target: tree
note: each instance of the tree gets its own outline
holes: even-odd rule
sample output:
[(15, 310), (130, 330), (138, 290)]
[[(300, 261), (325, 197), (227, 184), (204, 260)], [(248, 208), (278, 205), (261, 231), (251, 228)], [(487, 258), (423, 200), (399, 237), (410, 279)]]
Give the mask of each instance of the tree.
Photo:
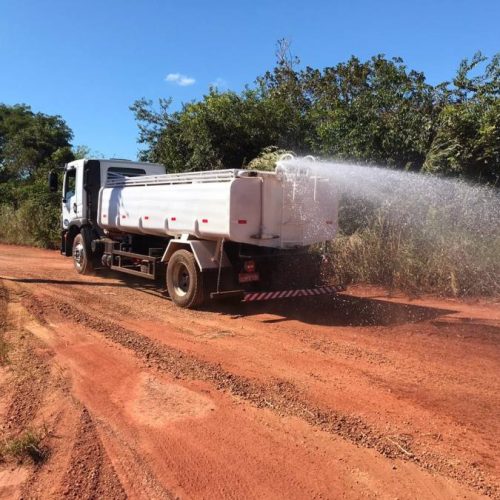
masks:
[(240, 168), (254, 158), (266, 147), (277, 146), (283, 149), (293, 149), (300, 152), (305, 147), (306, 105), (294, 67), (299, 61), (291, 55), (288, 42), (283, 40), (278, 43), (277, 54), (277, 68), (257, 80), (256, 88), (247, 88), (239, 93), (228, 91), (222, 92), (212, 86), (200, 101), (184, 104), (180, 111), (170, 112), (171, 99), (160, 99), (158, 109), (154, 109), (151, 101), (144, 98), (137, 100), (131, 107), (139, 127), (139, 142), (147, 146), (140, 154), (140, 158), (164, 163), (170, 171), (203, 170), (214, 168)]
[(462, 176), (473, 179), (478, 179), (497, 184), (500, 176), (500, 54), (494, 56), (483, 72), (473, 76), (469, 75), (487, 60), (481, 53), (476, 53), (471, 61), (463, 60), (453, 81), (453, 87), (445, 87), (448, 99), (439, 116), (437, 130), (428, 152), (424, 166), (424, 171), (449, 175)]
[(311, 98), (311, 120), (314, 124), (314, 134), (310, 139), (311, 149), (323, 155), (407, 169), (419, 169), (423, 164), (426, 152), (432, 139), (433, 124), (436, 117), (434, 88), (426, 83), (423, 73), (408, 70), (399, 57), (389, 60), (379, 54), (364, 63), (353, 56), (348, 62), (319, 71), (309, 68), (303, 73), (304, 85)]
[(222, 92), (212, 87), (202, 100), (185, 104), (180, 111), (169, 113), (166, 105), (167, 101), (160, 102), (158, 111), (153, 110), (151, 101), (144, 99), (137, 100), (132, 107), (140, 126), (139, 142), (148, 144), (148, 148), (141, 153), (141, 158), (164, 163), (170, 171), (197, 170), (205, 170), (215, 168), (240, 168), (257, 156), (264, 147), (282, 142), (280, 136), (283, 130), (280, 126), (281, 119), (279, 106), (271, 99), (266, 98), (259, 89), (246, 89), (240, 93), (228, 91)]
[(72, 137), (72, 132), (60, 116), (51, 116), (40, 113), (33, 113), (28, 105), (8, 106), (0, 103), (0, 178), (4, 180), (12, 179), (21, 180), (28, 180), (37, 174), (39, 169), (46, 170), (54, 165), (71, 159), (72, 155), (69, 141)]
[(54, 243), (58, 230), (60, 195), (48, 192), (46, 178), (49, 170), (60, 166), (74, 158), (70, 143), (72, 132), (61, 117), (35, 113), (26, 105), (18, 105), (10, 106), (0, 103), (0, 226), (3, 231), (9, 230), (14, 222), (18, 224), (11, 233), (16, 243), (27, 243), (50, 246)]

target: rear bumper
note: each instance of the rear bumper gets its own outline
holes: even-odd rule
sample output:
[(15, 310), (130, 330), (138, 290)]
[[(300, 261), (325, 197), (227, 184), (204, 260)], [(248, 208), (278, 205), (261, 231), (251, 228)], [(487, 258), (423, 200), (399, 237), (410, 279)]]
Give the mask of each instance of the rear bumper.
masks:
[(327, 285), (329, 286), (322, 286), (310, 288), (275, 291), (265, 292), (267, 291), (244, 293), (243, 302), (251, 302), (271, 300), (288, 298), (305, 297), (316, 296), (330, 294), (335, 294), (345, 290), (344, 286), (337, 285), (333, 286)]

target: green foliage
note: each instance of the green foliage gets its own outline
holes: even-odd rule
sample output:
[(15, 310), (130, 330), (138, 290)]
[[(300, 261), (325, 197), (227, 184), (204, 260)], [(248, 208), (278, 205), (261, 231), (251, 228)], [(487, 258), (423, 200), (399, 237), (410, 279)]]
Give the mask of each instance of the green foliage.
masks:
[(422, 166), (430, 141), (437, 110), (435, 106), (435, 89), (426, 83), (423, 73), (407, 70), (401, 59), (388, 60), (379, 55), (363, 63), (353, 57), (346, 63), (325, 69), (321, 72), (310, 71), (305, 73), (308, 88), (313, 97), (311, 111), (315, 131), (310, 141), (312, 149), (323, 155), (380, 165), (409, 169), (418, 169)]
[(500, 99), (491, 102), (469, 101), (447, 105), (440, 115), (438, 128), (424, 165), (424, 171), (435, 173), (459, 175), (474, 179), (480, 179), (496, 183), (500, 176)]
[(500, 174), (500, 53), (493, 57), (482, 73), (471, 76), (470, 72), (477, 72), (479, 66), (487, 60), (481, 53), (476, 53), (471, 61), (463, 60), (453, 82), (453, 87), (447, 90), (447, 101), (438, 118), (437, 129), (423, 167), (425, 171), (436, 173), (457, 175), (497, 184)]
[(86, 159), (92, 158), (95, 159), (100, 158), (104, 158), (103, 154), (97, 151), (93, 150), (89, 147), (85, 145), (78, 145), (72, 149), (73, 160)]
[(29, 107), (25, 105), (6, 106), (0, 103), (0, 179), (5, 180), (11, 178), (19, 180), (29, 179), (42, 169), (46, 169), (54, 165), (60, 164), (72, 157), (69, 141), (73, 135), (60, 116), (50, 116), (40, 113), (33, 113)]
[(18, 197), (15, 204), (0, 203), (0, 241), (16, 244), (39, 246), (49, 248), (56, 248), (59, 236), (60, 214), (60, 194), (48, 192), (45, 178), (31, 184), (27, 184), (16, 190)]
[(140, 128), (139, 142), (149, 146), (141, 154), (142, 159), (164, 163), (170, 171), (206, 170), (216, 168), (239, 168), (244, 166), (267, 146), (282, 143), (283, 129), (279, 110), (272, 99), (265, 98), (260, 90), (246, 90), (239, 94), (230, 91), (220, 92), (212, 87), (201, 101), (185, 104), (181, 111), (169, 113), (168, 108), (170, 101), (160, 99), (158, 111), (153, 109), (152, 102), (144, 99), (136, 101), (131, 108), (134, 112)]
[(247, 167), (250, 169), (264, 171), (275, 171), (277, 161), (285, 154), (293, 152), (287, 150), (281, 149), (274, 146), (270, 146), (263, 149), (260, 154), (249, 163)]
[(46, 179), (50, 170), (61, 166), (74, 158), (69, 142), (72, 137), (71, 131), (60, 116), (50, 116), (40, 113), (33, 113), (27, 105), (6, 106), (0, 103), (0, 240), (14, 243), (53, 247), (59, 231), (59, 209), (60, 195), (49, 193)]

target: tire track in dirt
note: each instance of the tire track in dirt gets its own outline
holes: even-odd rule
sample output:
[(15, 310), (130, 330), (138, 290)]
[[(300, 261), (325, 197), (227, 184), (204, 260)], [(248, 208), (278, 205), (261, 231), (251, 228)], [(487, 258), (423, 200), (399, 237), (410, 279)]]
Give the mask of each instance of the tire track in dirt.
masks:
[(7, 363), (7, 353), (8, 347), (4, 337), (7, 326), (7, 310), (8, 296), (7, 289), (3, 285), (0, 279), (0, 365)]
[[(51, 429), (48, 440), (50, 449), (45, 461), (37, 465), (32, 471), (31, 475), (23, 485), (20, 498), (35, 500), (49, 498), (61, 498), (98, 500), (102, 498), (119, 500), (128, 498), (119, 478), (102, 443), (91, 415), (87, 409), (78, 401), (70, 397), (65, 403), (74, 416), (71, 440), (59, 441), (62, 436), (67, 437), (68, 415), (58, 414), (57, 418), (50, 425)], [(54, 438), (59, 442), (54, 444)], [(53, 450), (50, 444), (55, 445)]]
[(76, 500), (84, 498), (90, 500), (104, 498), (111, 498), (115, 500), (127, 499), (127, 496), (108, 458), (96, 431), (94, 423), (87, 409), (83, 408), (81, 413), (78, 432), (72, 450), (70, 463), (61, 483), (57, 496)]
[[(70, 383), (53, 361), (54, 353), (30, 331), (25, 328), (27, 319), (25, 309), (21, 304), (26, 298), (25, 294), (10, 293), (0, 279), (0, 339), (5, 333), (9, 346), (9, 360), (5, 378), (0, 388), (6, 404), (0, 423), (0, 433), (3, 441), (9, 442), (29, 431), (39, 436), (41, 454), (36, 460), (23, 456), (15, 458), (10, 456), (0, 457), (0, 462), (6, 479), (16, 474), (13, 464), (17, 462), (27, 476), (18, 486), (19, 498), (93, 498), (128, 498), (102, 445), (89, 412), (70, 393)], [(81, 413), (76, 429), (76, 439), (60, 443), (60, 437), (71, 435), (74, 428), (68, 426), (71, 415)], [(67, 455), (71, 457), (69, 464), (63, 459)], [(66, 451), (66, 445), (72, 448)]]
[(97, 318), (67, 302), (53, 298), (49, 299), (25, 297), (24, 304), (31, 313), (42, 321), (47, 321), (47, 311), (51, 311), (99, 333), (105, 338), (130, 350), (148, 366), (170, 374), (179, 379), (196, 379), (212, 383), (218, 390), (226, 391), (258, 408), (269, 409), (281, 416), (296, 417), (321, 430), (341, 437), (357, 445), (375, 450), (382, 455), (392, 459), (397, 458), (414, 462), (422, 469), (442, 474), (474, 488), (483, 494), (499, 498), (499, 491), (497, 486), (484, 480), (481, 473), (450, 465), (449, 461), (439, 456), (427, 452), (424, 457), (412, 450), (411, 441), (406, 442), (400, 437), (398, 441), (369, 426), (360, 418), (321, 408), (307, 401), (296, 387), (288, 381), (275, 378), (266, 384), (226, 371), (218, 364), (213, 364), (171, 347), (166, 346), (111, 321)]
[[(348, 342), (340, 342), (316, 336), (309, 331), (298, 329), (292, 332), (277, 325), (272, 325), (280, 334), (285, 333), (297, 339), (313, 351), (327, 355), (333, 354), (347, 360), (364, 360), (368, 363), (376, 364), (395, 365), (391, 359), (377, 350), (352, 345)], [(219, 319), (208, 319), (204, 316), (210, 311), (189, 311), (189, 315), (185, 310), (176, 308), (173, 318), (168, 314), (155, 314), (156, 311), (148, 310), (148, 319), (172, 327), (177, 332), (199, 339), (205, 337), (212, 338), (220, 327), (218, 323)], [(76, 285), (69, 285), (65, 290), (79, 303), (92, 303), (92, 310), (103, 314), (110, 320), (120, 322), (123, 318), (123, 313), (118, 312), (116, 299), (110, 299), (109, 295), (99, 296), (99, 302), (95, 304), (95, 294), (87, 291)], [(127, 321), (134, 320), (141, 322), (144, 317), (144, 311), (131, 308), (127, 310)], [(245, 324), (245, 335), (258, 335), (261, 331), (261, 324), (250, 325)], [(228, 336), (242, 336), (241, 330), (225, 325), (223, 335)], [(58, 295), (59, 291), (56, 287), (48, 285), (49, 290), (54, 290), (54, 298)], [(166, 300), (160, 293), (156, 293), (156, 299)], [(188, 320), (185, 322), (179, 321), (180, 314)], [(127, 288), (121, 291), (120, 296), (131, 290)]]
[[(6, 342), (9, 353), (9, 372), (7, 382), (10, 399), (0, 428), (4, 435), (17, 433), (26, 429), (33, 420), (42, 402), (50, 373), (50, 367), (44, 355), (40, 352), (38, 343), (30, 333), (25, 331), (18, 325), (14, 324), (15, 318), (9, 319), (9, 305), (14, 303), (7, 290), (0, 281), (0, 342)], [(9, 333), (9, 340), (5, 339)]]
[(50, 374), (50, 367), (45, 361), (38, 356), (33, 346), (29, 345), (29, 342), (23, 341), (22, 354), (17, 362), (27, 369), (21, 373), (16, 373), (12, 375), (12, 383), (16, 388), (13, 396), (10, 402), (6, 413), (4, 429), (11, 432), (25, 429), (33, 420), (42, 402), (47, 384)]

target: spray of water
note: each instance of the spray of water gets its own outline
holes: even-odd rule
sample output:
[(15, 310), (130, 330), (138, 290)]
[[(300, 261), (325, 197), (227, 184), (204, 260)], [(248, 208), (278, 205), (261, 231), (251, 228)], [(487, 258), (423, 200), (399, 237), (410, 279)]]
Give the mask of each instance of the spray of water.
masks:
[(341, 196), (340, 219), (340, 235), (334, 244), (334, 274), (340, 279), (374, 282), (419, 291), (430, 291), (455, 295), (500, 294), (500, 191), (496, 188), (470, 184), (462, 181), (368, 166), (326, 161), (313, 161), (309, 158), (289, 158), (279, 162), (279, 168), (287, 175), (296, 177), (297, 170), (307, 171), (311, 175), (328, 179)]

